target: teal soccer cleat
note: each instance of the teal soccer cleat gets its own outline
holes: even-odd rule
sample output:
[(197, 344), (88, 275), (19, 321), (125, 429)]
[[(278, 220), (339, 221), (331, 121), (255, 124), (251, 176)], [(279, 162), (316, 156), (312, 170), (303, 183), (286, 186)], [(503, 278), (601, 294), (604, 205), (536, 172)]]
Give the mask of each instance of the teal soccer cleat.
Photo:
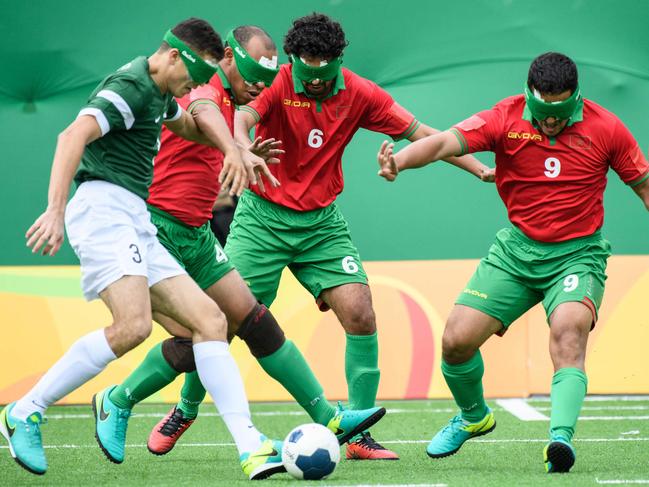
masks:
[(385, 415), (386, 411), (384, 407), (378, 407), (362, 410), (356, 410), (344, 409), (339, 401), (335, 416), (327, 423), (326, 427), (332, 431), (337, 437), (340, 445), (369, 428), (381, 419)]
[(460, 414), (451, 419), (448, 424), (433, 437), (426, 450), (428, 455), (432, 458), (442, 458), (452, 455), (457, 452), (466, 441), (475, 437), (487, 434), (495, 429), (496, 423), (492, 412), (489, 408), (486, 416), (480, 421), (476, 423), (469, 423), (461, 418)]
[(123, 462), (128, 419), (131, 413), (130, 409), (123, 409), (119, 408), (112, 403), (109, 398), (109, 393), (117, 386), (111, 386), (106, 389), (94, 395), (92, 399), (92, 406), (96, 424), (95, 435), (97, 441), (104, 454), (110, 461), (118, 464)]
[(40, 425), (43, 421), (41, 414), (37, 412), (33, 413), (23, 421), (16, 418), (11, 415), (11, 411), (15, 405), (15, 402), (7, 405), (0, 413), (0, 432), (7, 440), (9, 444), (9, 449), (12, 456), (18, 464), (30, 472), (39, 475), (43, 475), (47, 469), (47, 462), (42, 444)]
[(574, 449), (570, 442), (561, 437), (557, 436), (558, 437), (552, 437), (551, 441), (546, 445), (543, 452), (544, 456), (544, 461), (546, 472), (551, 473), (567, 473), (575, 463), (576, 454)]
[(277, 473), (287, 472), (282, 462), (282, 442), (277, 440), (265, 439), (260, 447), (257, 451), (249, 453), (243, 453), (240, 458), (240, 461), (243, 472), (248, 476), (250, 480), (263, 480)]

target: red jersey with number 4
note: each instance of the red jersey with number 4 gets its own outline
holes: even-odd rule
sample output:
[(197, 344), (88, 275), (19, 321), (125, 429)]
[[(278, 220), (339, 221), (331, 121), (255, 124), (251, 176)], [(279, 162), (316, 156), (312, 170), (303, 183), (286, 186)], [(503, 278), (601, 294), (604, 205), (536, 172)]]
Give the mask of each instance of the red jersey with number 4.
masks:
[[(172, 215), (188, 225), (195, 227), (201, 226), (211, 219), (213, 206), (217, 198), (220, 188), (218, 177), (223, 165), (223, 154), (218, 149), (189, 141), (178, 136), (165, 127), (162, 131), (160, 151), (154, 161), (154, 172), (148, 203)], [(193, 105), (203, 103), (212, 103), (218, 106), (232, 134), (233, 131), (235, 106), (229, 90), (225, 89), (219, 75), (213, 76), (208, 84), (198, 87), (182, 98), (176, 101), (187, 110)]]
[(558, 242), (589, 235), (600, 229), (603, 223), (603, 195), (607, 181), (607, 172), (610, 166), (626, 184), (635, 184), (649, 176), (649, 164), (629, 131), (616, 116), (590, 100), (584, 100), (583, 120), (566, 127), (556, 138), (550, 138), (537, 129), (530, 121), (523, 119), (525, 100), (523, 94), (502, 100), (490, 110), (483, 111), (458, 124), (451, 130), (458, 135), (464, 152), (493, 151), (496, 156), (496, 183), (498, 191), (507, 209), (510, 221), (530, 238), (544, 242)]
[(407, 138), (416, 130), (418, 123), (413, 115), (396, 103), (389, 94), (374, 83), (343, 67), (344, 89), (319, 103), (303, 94), (295, 92), (291, 66), (287, 64), (282, 66), (271, 87), (263, 91), (257, 99), (241, 109), (251, 112), (258, 121), (256, 135), (265, 138), (274, 138), (282, 141), (285, 152), (279, 164), (269, 164), (270, 169), (280, 182), (281, 187), (273, 188), (266, 184), (266, 194), (253, 185), (253, 191), (274, 203), (300, 211), (306, 211), (325, 207), (333, 202), (343, 189), (342, 156), (345, 148), (359, 128), (380, 132), (396, 139)]

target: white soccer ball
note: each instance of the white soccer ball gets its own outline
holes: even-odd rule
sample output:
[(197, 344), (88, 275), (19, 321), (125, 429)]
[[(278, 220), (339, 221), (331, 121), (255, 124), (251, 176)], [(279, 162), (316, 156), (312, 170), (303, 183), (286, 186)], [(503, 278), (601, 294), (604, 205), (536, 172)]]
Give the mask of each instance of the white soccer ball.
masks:
[(340, 447), (336, 436), (327, 428), (319, 424), (311, 423), (298, 426), (288, 434), (283, 443), (282, 454), (282, 460), (287, 472), (297, 479), (316, 480), (325, 478), (333, 472), (340, 459)]

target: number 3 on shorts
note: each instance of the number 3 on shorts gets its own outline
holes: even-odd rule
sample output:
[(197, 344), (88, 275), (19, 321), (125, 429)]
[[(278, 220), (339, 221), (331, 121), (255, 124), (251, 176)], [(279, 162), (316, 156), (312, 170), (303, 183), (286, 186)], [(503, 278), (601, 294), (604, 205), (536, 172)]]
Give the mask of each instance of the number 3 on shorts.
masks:
[(571, 274), (566, 277), (563, 282), (564, 286), (563, 292), (571, 292), (575, 290), (578, 286), (579, 284), (579, 277), (575, 274)]
[(342, 267), (345, 272), (349, 274), (353, 274), (358, 272), (359, 270), (358, 264), (355, 261), (353, 256), (347, 256), (342, 259)]

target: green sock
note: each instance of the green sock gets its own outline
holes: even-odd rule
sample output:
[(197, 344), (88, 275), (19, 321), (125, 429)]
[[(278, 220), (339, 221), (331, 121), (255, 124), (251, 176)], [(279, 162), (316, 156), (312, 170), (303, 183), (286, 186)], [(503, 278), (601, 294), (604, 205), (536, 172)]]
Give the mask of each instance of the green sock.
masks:
[(377, 333), (370, 335), (354, 335), (346, 334), (345, 371), (348, 389), (350, 408), (355, 409), (366, 409), (374, 407), (379, 384), (380, 372), (378, 366), (378, 344)]
[(186, 418), (193, 419), (197, 417), (200, 404), (201, 404), (205, 397), (206, 393), (205, 389), (200, 381), (197, 371), (196, 371), (185, 374), (185, 380), (181, 392), (181, 398), (177, 406), (177, 408), (181, 410)]
[(326, 399), (323, 394), (323, 389), (299, 350), (292, 341), (286, 340), (278, 350), (269, 356), (258, 358), (258, 362), (267, 373), (284, 387), (307, 412), (314, 422), (325, 425), (335, 414), (335, 409)]
[(551, 437), (560, 436), (567, 441), (571, 441), (579, 415), (587, 390), (587, 377), (584, 371), (577, 368), (563, 368), (554, 373), (551, 390), (551, 409), (550, 432)]
[(111, 391), (109, 398), (116, 406), (125, 409), (131, 409), (134, 405), (170, 384), (180, 374), (168, 364), (162, 353), (162, 344), (159, 343), (150, 350), (142, 363), (119, 385)]
[(484, 364), (479, 349), (472, 358), (465, 362), (460, 364), (449, 364), (443, 360), (441, 368), (446, 381), (461, 412), (462, 418), (467, 421), (473, 423), (477, 422), (483, 419), (487, 413), (488, 409), (484, 399), (482, 382), (482, 378), (484, 373)]

